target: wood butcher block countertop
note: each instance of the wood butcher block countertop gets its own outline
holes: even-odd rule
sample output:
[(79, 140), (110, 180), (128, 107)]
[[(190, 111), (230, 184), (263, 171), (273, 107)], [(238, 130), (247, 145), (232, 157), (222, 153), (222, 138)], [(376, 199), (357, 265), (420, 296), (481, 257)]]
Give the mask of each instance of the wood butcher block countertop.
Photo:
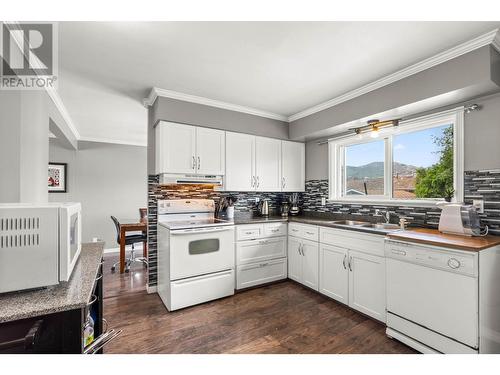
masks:
[(495, 246), (500, 245), (500, 236), (495, 236), (473, 237), (449, 234), (442, 233), (435, 229), (411, 228), (404, 231), (389, 233), (387, 236), (392, 239), (445, 247), (456, 249), (476, 252)]

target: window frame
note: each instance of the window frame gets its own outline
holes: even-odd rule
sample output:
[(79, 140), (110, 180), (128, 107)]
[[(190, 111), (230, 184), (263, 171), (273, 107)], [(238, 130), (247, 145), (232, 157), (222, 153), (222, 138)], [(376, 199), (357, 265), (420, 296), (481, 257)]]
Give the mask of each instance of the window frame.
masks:
[[(444, 199), (432, 198), (410, 199), (399, 199), (393, 197), (393, 177), (392, 173), (393, 163), (393, 136), (423, 130), (450, 124), (453, 126), (454, 140), (454, 192), (453, 202), (463, 202), (464, 146), (464, 107), (459, 107), (450, 110), (403, 121), (396, 127), (386, 128), (379, 130), (379, 137), (375, 139), (371, 138), (366, 132), (360, 140), (359, 135), (351, 135), (339, 138), (332, 138), (328, 142), (329, 176), (329, 202), (340, 203), (401, 205), (408, 206), (433, 206)], [(344, 172), (345, 150), (348, 146), (380, 141), (384, 141), (385, 145), (384, 170), (384, 195), (352, 196), (345, 196), (343, 191), (346, 177)]]

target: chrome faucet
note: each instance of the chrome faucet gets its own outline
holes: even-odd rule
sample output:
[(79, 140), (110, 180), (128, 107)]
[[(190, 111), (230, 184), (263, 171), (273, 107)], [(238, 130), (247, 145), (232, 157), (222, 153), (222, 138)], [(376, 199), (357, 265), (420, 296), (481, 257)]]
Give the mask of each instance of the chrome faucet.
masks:
[(382, 210), (376, 209), (375, 211), (375, 215), (378, 216), (383, 216), (384, 219), (386, 223), (389, 223), (390, 221), (391, 215), (390, 211), (386, 210)]

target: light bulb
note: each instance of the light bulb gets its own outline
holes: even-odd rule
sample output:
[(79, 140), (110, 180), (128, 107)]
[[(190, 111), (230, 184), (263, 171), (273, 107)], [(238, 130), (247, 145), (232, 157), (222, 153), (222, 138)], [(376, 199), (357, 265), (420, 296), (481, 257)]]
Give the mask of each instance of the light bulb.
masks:
[(370, 132), (370, 137), (373, 138), (378, 138), (379, 134), (378, 129), (374, 127)]

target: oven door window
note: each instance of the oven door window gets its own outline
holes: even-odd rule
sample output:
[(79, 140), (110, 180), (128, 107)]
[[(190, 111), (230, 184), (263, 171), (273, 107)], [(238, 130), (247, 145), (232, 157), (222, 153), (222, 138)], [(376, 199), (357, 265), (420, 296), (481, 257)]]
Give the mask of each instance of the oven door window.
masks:
[(216, 252), (220, 250), (220, 240), (216, 238), (211, 239), (203, 239), (191, 241), (189, 243), (189, 255), (197, 255)]

